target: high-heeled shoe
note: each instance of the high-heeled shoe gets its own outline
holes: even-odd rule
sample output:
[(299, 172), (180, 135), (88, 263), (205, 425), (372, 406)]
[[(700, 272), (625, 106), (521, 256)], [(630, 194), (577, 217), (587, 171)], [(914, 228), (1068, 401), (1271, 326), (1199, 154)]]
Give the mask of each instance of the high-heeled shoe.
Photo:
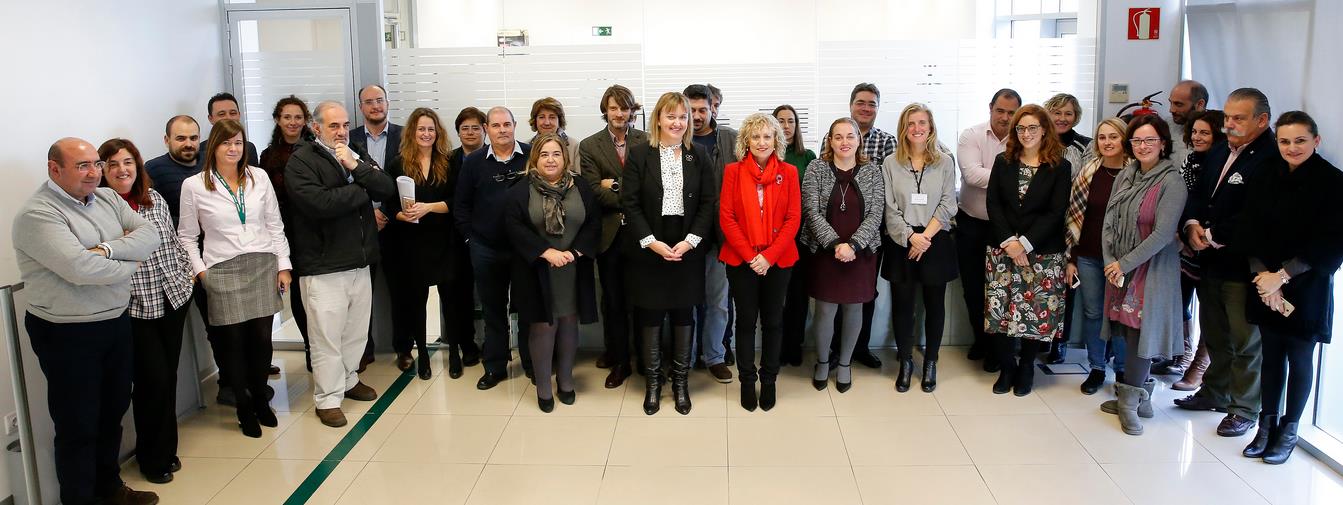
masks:
[(424, 355), (417, 359), (417, 371), (418, 377), (422, 380), (430, 380), (432, 376), (428, 356)]
[(541, 411), (545, 413), (551, 413), (554, 409), (554, 398), (542, 398), (538, 397), (538, 406)]
[(923, 392), (930, 393), (934, 391), (936, 387), (937, 377), (937, 361), (933, 360), (925, 359), (921, 379), (921, 388)]
[(691, 356), (693, 332), (692, 327), (688, 326), (673, 326), (672, 330), (673, 336), (673, 350), (671, 376), (672, 380), (673, 399), (676, 411), (683, 415), (688, 415), (692, 407), (688, 385), (688, 375), (692, 360)]
[(752, 412), (756, 410), (758, 404), (758, 400), (755, 387), (755, 383), (752, 381), (746, 381), (741, 381), (740, 398), (740, 403), (743, 409)]
[(830, 367), (830, 360), (824, 361), (818, 361), (815, 363), (815, 367), (812, 382), (813, 387), (818, 391), (822, 391), (826, 389), (829, 377)]
[[(836, 389), (839, 393), (845, 393), (852, 387), (851, 364), (839, 364), (836, 369), (837, 370)], [(844, 376), (848, 376), (848, 381), (843, 380)]]
[(1250, 443), (1244, 448), (1242, 453), (1244, 457), (1251, 458), (1262, 458), (1269, 444), (1270, 439), (1275, 438), (1278, 427), (1278, 416), (1273, 414), (1260, 414), (1256, 434)]
[(1294, 449), (1297, 445), (1299, 441), (1297, 433), (1299, 422), (1283, 422), (1280, 423), (1275, 437), (1270, 437), (1269, 444), (1263, 455), (1263, 462), (1267, 464), (1277, 465), (1285, 463), (1290, 457)]
[(255, 412), (250, 411), (246, 412), (238, 411), (238, 423), (241, 430), (244, 435), (251, 438), (260, 438), (262, 434), (261, 428)]
[(897, 378), (896, 387), (897, 391), (902, 393), (907, 392), (910, 387), (913, 369), (914, 367), (912, 358), (904, 358), (900, 360), (900, 365)]
[(640, 352), (643, 358), (644, 365), (643, 369), (646, 383), (646, 390), (643, 409), (646, 415), (655, 415), (660, 409), (660, 395), (662, 386), (661, 369), (661, 358), (659, 338), (659, 327), (641, 328), (640, 333), (641, 341)]
[(463, 361), (457, 345), (450, 345), (448, 351), (448, 367), (449, 377), (453, 379), (459, 378), (464, 374), (463, 365)]
[(256, 421), (262, 426), (267, 427), (274, 428), (278, 426), (278, 420), (275, 414), (268, 405), (263, 405), (255, 411)]
[(567, 391), (560, 389), (557, 392), (557, 396), (560, 402), (566, 405), (573, 405), (576, 400), (576, 391), (574, 390)]
[(759, 404), (762, 411), (770, 411), (776, 404), (776, 383), (761, 383), (760, 389)]

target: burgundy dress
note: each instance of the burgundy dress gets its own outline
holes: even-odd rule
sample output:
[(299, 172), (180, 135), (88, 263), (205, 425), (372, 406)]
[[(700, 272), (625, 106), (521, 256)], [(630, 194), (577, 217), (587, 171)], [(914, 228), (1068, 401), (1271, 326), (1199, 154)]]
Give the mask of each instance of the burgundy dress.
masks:
[[(809, 269), (808, 288), (811, 297), (824, 302), (841, 304), (865, 303), (875, 299), (879, 256), (864, 250), (858, 250), (854, 261), (846, 263), (835, 260), (833, 248), (821, 248), (816, 251)], [(864, 215), (864, 204), (883, 205), (883, 201), (865, 202), (854, 180), (856, 169), (847, 171), (835, 170), (836, 182), (825, 211), (827, 221), (839, 236), (840, 242), (847, 242), (860, 226)]]

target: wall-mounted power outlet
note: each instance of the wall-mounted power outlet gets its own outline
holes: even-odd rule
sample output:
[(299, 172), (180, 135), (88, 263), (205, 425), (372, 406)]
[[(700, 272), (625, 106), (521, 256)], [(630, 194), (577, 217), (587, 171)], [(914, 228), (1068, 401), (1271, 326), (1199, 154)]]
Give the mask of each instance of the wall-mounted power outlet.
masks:
[(3, 419), (4, 425), (4, 435), (15, 435), (18, 431), (18, 424), (17, 413), (12, 412), (5, 415)]

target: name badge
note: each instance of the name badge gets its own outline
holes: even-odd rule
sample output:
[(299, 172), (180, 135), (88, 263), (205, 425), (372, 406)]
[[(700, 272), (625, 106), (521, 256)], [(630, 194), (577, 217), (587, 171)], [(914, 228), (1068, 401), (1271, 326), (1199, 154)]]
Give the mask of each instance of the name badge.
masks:
[(929, 200), (928, 195), (921, 193), (911, 193), (911, 204), (916, 205), (927, 205)]
[(239, 237), (241, 244), (250, 244), (256, 239), (256, 235), (254, 230), (252, 226), (243, 225), (242, 231)]

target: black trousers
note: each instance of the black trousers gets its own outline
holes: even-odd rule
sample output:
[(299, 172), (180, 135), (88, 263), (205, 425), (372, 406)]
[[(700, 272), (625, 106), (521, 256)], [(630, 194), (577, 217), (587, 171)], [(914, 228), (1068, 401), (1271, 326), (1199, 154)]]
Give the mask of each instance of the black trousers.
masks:
[[(485, 339), (482, 351), (482, 360), (486, 372), (500, 377), (507, 373), (507, 364), (511, 357), (508, 313), (513, 253), (507, 249), (497, 249), (478, 242), (470, 242), (469, 247), (477, 292), (481, 302), (485, 326)], [(524, 369), (530, 368), (529, 344), (526, 336), (517, 340)], [(519, 332), (525, 334), (528, 323), (519, 318)]]
[(993, 344), (985, 330), (985, 293), (984, 289), (986, 252), (990, 239), (991, 230), (989, 221), (975, 218), (960, 210), (956, 217), (956, 226), (954, 230), (963, 295), (970, 325), (974, 338), (973, 345), (987, 352), (989, 356), (993, 356)]
[[(388, 275), (393, 329), (393, 348), (397, 354), (409, 354), (414, 346), (418, 346), (421, 357), (427, 357), (426, 338), (426, 307), (430, 286), (415, 281), (412, 273), (403, 273), (396, 275)], [(436, 286), (441, 300), (450, 298), (450, 289), (446, 283), (441, 283)]]
[(446, 294), (440, 287), (439, 296), (441, 331), (440, 341), (478, 352), (475, 336), (474, 310), (475, 300), (475, 280), (469, 261), (465, 261), (454, 268), (452, 280), (447, 283)]
[(176, 455), (178, 444), (175, 402), (178, 366), (183, 340), (183, 326), (190, 306), (189, 302), (176, 309), (171, 309), (171, 303), (164, 299), (166, 314), (156, 319), (143, 319), (131, 318), (133, 341), (133, 386), (134, 423), (136, 431), (135, 457), (143, 474), (165, 474)]
[(251, 413), (267, 407), (268, 402), (265, 388), (267, 382), (272, 351), (272, 315), (253, 319), (239, 323), (217, 327), (223, 354), (215, 358), (221, 362), (221, 373), (227, 372), (230, 381), (228, 385), (234, 390), (236, 397), (236, 407), (240, 418)]
[(925, 314), (924, 324), (926, 343), (924, 355), (925, 360), (937, 361), (943, 334), (945, 314), (945, 298), (946, 284), (924, 284), (911, 282), (892, 282), (893, 299), (892, 304), (893, 324), (899, 359), (912, 359), (912, 353), (916, 343), (914, 336), (914, 326), (915, 294), (920, 291), (923, 295)]
[(619, 245), (624, 235), (623, 231), (617, 233), (615, 241), (607, 251), (597, 254), (597, 264), (602, 295), (601, 305), (604, 343), (607, 362), (613, 367), (618, 365), (629, 366), (631, 359), (631, 340), (633, 336), (631, 329), (631, 311), (625, 291), (623, 271), (626, 267), (626, 258)]
[(783, 311), (783, 333), (781, 349), (782, 359), (792, 361), (800, 361), (803, 353), (802, 347), (805, 339), (806, 323), (809, 312), (810, 299), (807, 292), (806, 274), (811, 255), (799, 244), (799, 259), (791, 268), (792, 272), (787, 288)]
[[(1261, 325), (1262, 349), (1262, 414), (1280, 414), (1283, 422), (1299, 422), (1309, 399), (1314, 380), (1314, 354), (1316, 343), (1310, 336), (1283, 332)], [(1285, 409), (1279, 408), (1285, 398)]]
[[(746, 264), (735, 266), (726, 266), (730, 295), (737, 309), (736, 330), (736, 362), (741, 382), (755, 382), (758, 376), (761, 382), (769, 384), (775, 383), (780, 367), (780, 353), (782, 344), (783, 308), (791, 273), (791, 268), (772, 267), (761, 277)], [(754, 357), (757, 319), (761, 329), (761, 363), (758, 375)]]
[(118, 462), (122, 431), (121, 420), (130, 404), (133, 372), (133, 341), (130, 317), (126, 314), (110, 320), (82, 323), (52, 323), (27, 312), (24, 322), (32, 347), (47, 381), (48, 405), (55, 431), (54, 457), (62, 504), (71, 505), (100, 503), (101, 498), (122, 487)]

